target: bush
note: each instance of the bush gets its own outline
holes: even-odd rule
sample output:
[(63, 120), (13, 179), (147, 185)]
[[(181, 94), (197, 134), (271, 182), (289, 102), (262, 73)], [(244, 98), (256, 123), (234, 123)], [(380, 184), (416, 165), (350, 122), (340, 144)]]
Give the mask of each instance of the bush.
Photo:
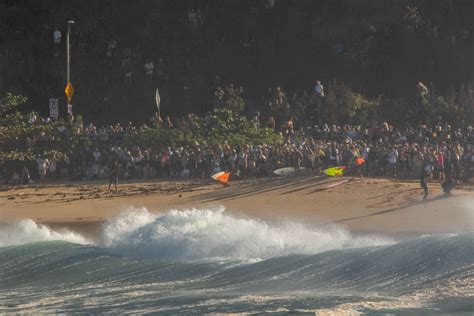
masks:
[(209, 145), (221, 144), (227, 141), (230, 144), (257, 144), (281, 142), (282, 138), (278, 134), (271, 130), (264, 128), (258, 129), (245, 117), (230, 109), (218, 109), (213, 112), (211, 116), (205, 119), (192, 114), (188, 116), (187, 121), (186, 130), (184, 131), (177, 129), (168, 129), (159, 127), (140, 130), (137, 134), (129, 137), (126, 141), (128, 146), (137, 145), (147, 148), (151, 148), (155, 150), (162, 150), (168, 147), (185, 146), (194, 146), (198, 144)]
[(327, 110), (328, 121), (340, 124), (364, 124), (375, 117), (379, 108), (380, 100), (369, 100), (360, 94), (353, 91), (342, 83), (334, 80), (330, 86), (325, 98), (325, 103)]

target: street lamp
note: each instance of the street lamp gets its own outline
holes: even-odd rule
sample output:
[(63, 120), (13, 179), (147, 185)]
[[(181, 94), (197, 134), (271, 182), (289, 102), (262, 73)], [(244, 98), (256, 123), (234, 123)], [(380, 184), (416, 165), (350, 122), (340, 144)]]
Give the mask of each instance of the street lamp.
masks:
[(68, 114), (69, 112), (72, 116), (72, 107), (71, 103), (72, 97), (74, 93), (74, 89), (71, 83), (70, 78), (70, 33), (71, 25), (75, 23), (72, 19), (67, 21), (68, 26), (67, 33), (66, 45), (67, 61), (67, 84), (65, 90), (65, 91), (67, 98), (67, 104)]

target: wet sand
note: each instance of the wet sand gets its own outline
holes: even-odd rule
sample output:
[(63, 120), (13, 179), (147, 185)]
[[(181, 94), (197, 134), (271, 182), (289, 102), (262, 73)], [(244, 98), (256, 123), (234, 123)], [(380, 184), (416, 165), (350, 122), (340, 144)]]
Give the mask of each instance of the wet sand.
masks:
[(381, 233), (394, 236), (403, 236), (436, 233), (465, 232), (474, 230), (474, 187), (468, 187), (455, 189), (452, 196), (444, 196), (438, 183), (432, 183), (430, 196), (426, 201), (422, 201), (422, 193), (417, 181), (396, 181), (381, 179), (333, 178), (309, 176), (302, 177), (256, 179), (231, 182), (228, 187), (209, 180), (128, 182), (120, 184), (118, 193), (109, 193), (105, 182), (74, 182), (58, 184), (37, 184), (27, 187), (0, 187), (0, 222), (10, 222), (23, 218), (29, 218), (39, 223), (46, 224), (55, 228), (67, 228), (93, 237), (99, 233), (101, 223), (109, 218), (133, 208), (145, 207), (151, 212), (161, 212), (173, 209), (180, 209), (224, 206), (228, 212), (236, 216), (245, 216), (267, 220), (290, 220), (303, 222), (313, 225), (327, 225), (336, 224), (357, 232)]

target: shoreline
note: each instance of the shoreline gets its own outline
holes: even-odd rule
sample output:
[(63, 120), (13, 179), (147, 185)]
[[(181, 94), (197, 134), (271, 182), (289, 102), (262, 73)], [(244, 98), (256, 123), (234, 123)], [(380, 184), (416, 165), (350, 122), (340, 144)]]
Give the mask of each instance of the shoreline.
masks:
[(381, 234), (397, 238), (436, 233), (458, 233), (474, 231), (474, 211), (471, 206), (474, 199), (474, 188), (455, 189), (452, 196), (443, 195), (439, 184), (432, 181), (429, 199), (423, 201), (418, 181), (371, 178), (330, 178), (322, 176), (302, 176), (302, 177), (246, 179), (232, 182), (226, 187), (212, 180), (164, 181), (127, 181), (120, 184), (118, 193), (108, 193), (106, 181), (78, 182), (67, 182), (18, 187), (0, 187), (0, 223), (6, 223), (28, 218), (57, 230), (68, 229), (92, 238), (99, 237), (101, 224), (109, 218), (116, 216), (131, 208), (144, 208), (153, 213), (177, 209), (224, 207), (229, 215), (255, 218), (267, 221), (295, 221), (318, 227), (333, 225), (341, 226), (356, 234)]

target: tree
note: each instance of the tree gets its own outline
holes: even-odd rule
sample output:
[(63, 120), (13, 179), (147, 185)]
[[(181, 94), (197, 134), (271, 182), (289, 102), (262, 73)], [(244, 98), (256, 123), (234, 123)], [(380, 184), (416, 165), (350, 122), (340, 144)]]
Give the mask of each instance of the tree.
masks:
[(69, 132), (68, 123), (64, 121), (48, 122), (39, 117), (37, 113), (33, 112), (25, 114), (20, 111), (21, 106), (27, 101), (26, 97), (7, 93), (0, 102), (0, 163), (4, 163), (10, 161), (22, 161), (22, 162), (34, 160), (39, 156), (60, 158), (69, 152), (75, 143), (69, 134), (64, 132)]

